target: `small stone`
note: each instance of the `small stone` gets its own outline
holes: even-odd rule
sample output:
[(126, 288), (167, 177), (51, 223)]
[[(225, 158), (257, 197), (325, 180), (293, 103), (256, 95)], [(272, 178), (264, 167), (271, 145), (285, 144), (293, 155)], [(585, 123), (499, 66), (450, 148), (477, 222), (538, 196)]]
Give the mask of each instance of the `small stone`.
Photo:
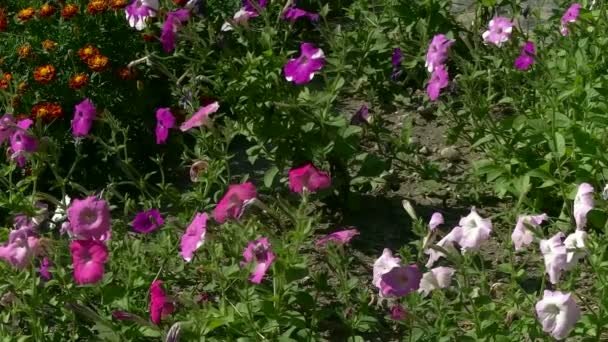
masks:
[(460, 152), (453, 146), (449, 146), (445, 148), (443, 148), (440, 152), (440, 156), (451, 161), (455, 161), (460, 160), (461, 156)]
[(418, 152), (421, 154), (426, 155), (430, 154), (429, 153), (429, 149), (425, 146), (422, 146), (419, 150)]

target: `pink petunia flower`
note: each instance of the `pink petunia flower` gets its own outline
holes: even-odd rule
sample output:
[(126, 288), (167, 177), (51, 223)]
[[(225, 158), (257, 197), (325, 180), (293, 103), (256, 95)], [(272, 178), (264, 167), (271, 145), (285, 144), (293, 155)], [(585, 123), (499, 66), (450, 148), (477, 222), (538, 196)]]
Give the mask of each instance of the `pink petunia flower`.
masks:
[(538, 215), (519, 215), (515, 228), (512, 233), (511, 238), (517, 252), (518, 251), (523, 250), (525, 247), (530, 245), (533, 241), (534, 235), (530, 228), (536, 228), (541, 225), (544, 221), (548, 220), (548, 216), (545, 214)]
[(454, 44), (455, 41), (447, 38), (444, 34), (436, 34), (432, 39), (427, 50), (425, 66), (429, 72), (433, 72), (437, 66), (444, 65), (447, 60), (450, 47)]
[(566, 10), (561, 19), (560, 32), (563, 36), (565, 36), (569, 35), (569, 31), (568, 27), (567, 27), (569, 23), (576, 22), (580, 13), (580, 8), (581, 10), (582, 5), (578, 3), (574, 3)]
[(254, 262), (255, 263), (255, 267), (249, 279), (252, 283), (257, 284), (261, 283), (262, 280), (275, 258), (274, 254), (270, 248), (270, 244), (267, 237), (263, 237), (248, 243), (243, 253), (244, 260), (241, 264), (241, 266)]
[(390, 308), (391, 316), (390, 314), (392, 320), (399, 321), (405, 320), (407, 316), (407, 312), (403, 307), (403, 306), (399, 304), (395, 304)]
[(292, 23), (301, 18), (308, 18), (309, 20), (314, 22), (319, 20), (319, 14), (311, 12), (306, 11), (295, 7), (296, 6), (290, 6), (283, 12), (282, 17), (284, 20), (291, 21)]
[(159, 0), (132, 0), (134, 1), (125, 8), (125, 14), (130, 26), (140, 31), (146, 27), (146, 20), (151, 17), (155, 17), (159, 7)]
[(219, 223), (224, 223), (228, 218), (237, 219), (242, 215), (245, 205), (247, 204), (257, 196), (256, 186), (249, 182), (241, 184), (233, 184), (229, 186), (227, 191), (215, 208), (213, 214), (215, 221)]
[(150, 318), (153, 323), (157, 325), (161, 323), (162, 318), (167, 316), (171, 314), (175, 311), (175, 306), (169, 299), (166, 295), (162, 287), (162, 281), (157, 279), (151, 284), (150, 289)]
[(175, 50), (176, 44), (176, 34), (178, 30), (182, 27), (182, 24), (188, 21), (190, 17), (190, 12), (186, 9), (177, 9), (179, 10), (172, 11), (168, 13), (165, 21), (162, 28), (160, 39), (164, 52), (170, 52)]
[(312, 164), (309, 163), (299, 168), (294, 168), (289, 171), (288, 176), (290, 189), (294, 192), (299, 193), (303, 193), (304, 191), (313, 192), (327, 188), (331, 185), (331, 177), (326, 172), (320, 171)]
[(565, 269), (568, 270), (573, 268), (577, 264), (578, 260), (584, 257), (586, 253), (585, 247), (586, 248), (585, 244), (587, 237), (587, 232), (580, 230), (576, 230), (575, 232), (567, 236), (564, 241), (564, 245), (568, 251), (566, 257), (566, 264)]
[(304, 42), (300, 47), (301, 55), (297, 58), (290, 59), (284, 67), (284, 72), (286, 80), (299, 85), (309, 83), (314, 77), (315, 73), (321, 70), (325, 63), (325, 57), (324, 53), (320, 48), (316, 48), (313, 44)]
[(574, 218), (576, 223), (576, 229), (580, 230), (585, 228), (587, 223), (587, 216), (588, 212), (592, 210), (594, 205), (594, 201), (593, 196), (594, 188), (590, 184), (586, 183), (581, 183), (578, 187), (577, 193), (574, 200), (573, 210), (574, 214)]
[(205, 240), (206, 230), (208, 217), (207, 213), (197, 213), (192, 221), (182, 236), (180, 244), (181, 248), (181, 256), (186, 262), (190, 262), (192, 259), (195, 251), (202, 246)]
[(499, 47), (510, 39), (511, 34), (513, 29), (513, 23), (508, 19), (504, 17), (494, 17), (489, 23), (489, 29), (482, 34), (484, 42), (493, 44)]
[(449, 75), (447, 71), (443, 65), (434, 66), (434, 70), (428, 83), (427, 88), (427, 93), (431, 101), (435, 101), (438, 99), (441, 89), (446, 88), (449, 83)]
[(345, 230), (339, 231), (326, 235), (319, 239), (316, 243), (317, 246), (322, 246), (332, 242), (336, 244), (341, 245), (349, 243), (352, 238), (361, 233), (356, 229)]
[(533, 42), (527, 41), (522, 48), (520, 55), (517, 58), (514, 63), (515, 68), (519, 70), (524, 71), (528, 70), (535, 61), (534, 57), (535, 53), (535, 46)]
[(565, 339), (581, 317), (581, 311), (577, 305), (573, 297), (570, 293), (566, 293), (559, 291), (553, 291), (545, 290), (543, 297), (540, 301), (536, 303), (535, 307), (539, 322), (541, 323), (544, 332), (548, 333), (554, 338), (558, 340)]
[[(461, 238), (462, 234), (462, 227), (455, 227), (444, 237), (439, 241), (436, 245), (442, 248), (451, 252), (456, 252), (454, 244), (459, 242)], [(425, 266), (428, 268), (432, 267), (437, 260), (442, 257), (445, 257), (444, 253), (433, 248), (428, 248), (423, 252), (429, 256), (429, 260)]]
[(35, 236), (33, 230), (29, 229), (29, 227), (23, 227), (19, 229), (12, 230), (9, 235), (9, 240), (7, 244), (0, 246), (0, 259), (4, 260), (17, 269), (22, 269), (26, 267), (34, 257), (40, 253), (40, 242), (39, 238)]
[(52, 276), (49, 269), (51, 265), (51, 263), (48, 257), (44, 257), (41, 263), (40, 267), (38, 271), (40, 275), (41, 278), (48, 281), (52, 278)]
[(414, 291), (418, 290), (422, 276), (422, 275), (416, 264), (405, 266), (401, 266), (393, 267), (389, 272), (385, 273), (381, 276), (380, 287), (380, 294), (383, 296), (389, 296), (402, 297)]
[(156, 144), (163, 144), (167, 141), (169, 130), (175, 126), (175, 118), (171, 112), (169, 108), (159, 108), (156, 112), (157, 124), (155, 129), (156, 139)]
[(420, 282), (420, 287), (418, 290), (423, 296), (427, 296), (430, 292), (436, 289), (440, 289), (449, 287), (455, 270), (449, 267), (437, 267), (432, 269), (428, 272), (424, 273)]
[(36, 138), (27, 131), (32, 125), (33, 121), (29, 119), (24, 119), (17, 122), (16, 126), (10, 137), (10, 150), (12, 154), (11, 157), (20, 167), (24, 167), (26, 162), (25, 156), (26, 154), (35, 152), (38, 148), (38, 142)]
[(132, 223), (132, 228), (136, 231), (142, 233), (149, 233), (157, 229), (164, 224), (164, 220), (156, 207), (151, 209), (137, 213)]
[[(264, 9), (267, 5), (267, 0), (263, 0), (257, 1), (253, 0), (243, 0), (243, 7), (238, 10), (233, 17), (233, 23), (241, 26), (247, 27), (249, 18), (259, 17), (258, 9)], [(221, 27), (221, 31), (229, 31), (233, 30), (232, 23), (226, 22)], [(257, 2), (256, 3), (257, 7), (253, 5), (253, 1)]]
[(80, 239), (102, 239), (109, 234), (111, 226), (111, 221), (110, 210), (107, 202), (94, 196), (90, 196), (83, 199), (74, 199), (67, 211), (67, 214), (70, 225), (70, 232)]
[(74, 279), (77, 284), (93, 284), (99, 282), (103, 277), (105, 270), (105, 264), (108, 259), (108, 250), (106, 246), (102, 241), (94, 240), (75, 240), (71, 242), (70, 247), (73, 263), (74, 275), (73, 273)]
[(439, 225), (444, 224), (444, 218), (442, 214), (438, 212), (434, 212), (436, 213), (433, 213), (429, 222), (429, 228), (431, 231), (435, 231)]
[(543, 255), (545, 264), (545, 272), (549, 275), (549, 279), (552, 284), (557, 284), (561, 275), (562, 271), (566, 269), (567, 265), (567, 249), (563, 242), (564, 234), (560, 232), (548, 239), (540, 241), (540, 250)]
[(86, 98), (84, 100), (75, 106), (75, 110), (74, 117), (71, 122), (72, 133), (74, 137), (83, 137), (89, 134), (96, 116), (96, 107), (90, 99)]
[(180, 126), (180, 130), (184, 132), (193, 128), (203, 126), (208, 126), (212, 124), (210, 120), (209, 115), (218, 111), (219, 107), (219, 102), (214, 102), (206, 106), (202, 107), (194, 114)]

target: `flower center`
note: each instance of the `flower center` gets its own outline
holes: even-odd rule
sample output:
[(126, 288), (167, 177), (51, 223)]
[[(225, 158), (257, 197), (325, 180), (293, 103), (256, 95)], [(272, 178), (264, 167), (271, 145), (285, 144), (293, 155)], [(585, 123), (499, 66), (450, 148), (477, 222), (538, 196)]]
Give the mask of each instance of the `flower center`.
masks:
[(97, 219), (97, 215), (95, 211), (89, 208), (85, 208), (82, 212), (80, 216), (80, 220), (85, 224), (90, 224), (94, 223)]

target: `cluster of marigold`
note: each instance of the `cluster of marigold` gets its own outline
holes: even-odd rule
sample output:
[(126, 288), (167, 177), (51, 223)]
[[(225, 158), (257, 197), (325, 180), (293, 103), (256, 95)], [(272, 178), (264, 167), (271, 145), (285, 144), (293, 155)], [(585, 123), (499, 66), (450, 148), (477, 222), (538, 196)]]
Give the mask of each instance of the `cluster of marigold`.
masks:
[[(109, 68), (109, 58), (101, 53), (100, 49), (92, 45), (88, 45), (78, 49), (78, 55), (81, 61), (86, 64), (92, 72), (102, 72)], [(42, 5), (37, 11), (33, 6), (20, 10), (16, 16), (18, 21), (23, 24), (37, 17), (41, 19), (52, 17), (58, 9), (50, 3)], [(33, 105), (32, 110), (32, 116), (46, 120), (50, 120), (61, 117), (63, 113), (60, 104), (46, 101)], [(91, 0), (87, 6), (87, 12), (92, 15), (102, 13), (109, 9), (116, 10), (122, 9), (128, 4), (127, 0)], [(45, 85), (50, 83), (56, 79), (57, 73), (56, 67), (50, 63), (34, 68), (34, 80), (39, 83)], [(77, 90), (87, 86), (90, 76), (86, 73), (76, 73), (70, 77), (68, 84), (71, 89)], [(64, 0), (60, 2), (62, 6), (60, 15), (63, 20), (70, 20), (80, 12), (77, 4), (66, 4)], [(34, 48), (29, 44), (24, 44), (17, 49), (17, 54), (21, 60), (35, 60)], [(0, 7), (0, 32), (7, 31), (9, 26), (8, 11)], [(17, 93), (12, 102), (13, 107), (17, 107), (20, 103), (20, 95), (24, 94), (28, 88), (27, 83), (21, 82), (17, 87)], [(13, 77), (8, 71), (0, 76), (0, 90), (7, 90)], [(55, 41), (48, 39), (41, 42), (42, 49), (49, 54), (59, 45)], [(125, 67), (118, 70), (118, 76), (125, 81), (133, 78), (133, 72)]]

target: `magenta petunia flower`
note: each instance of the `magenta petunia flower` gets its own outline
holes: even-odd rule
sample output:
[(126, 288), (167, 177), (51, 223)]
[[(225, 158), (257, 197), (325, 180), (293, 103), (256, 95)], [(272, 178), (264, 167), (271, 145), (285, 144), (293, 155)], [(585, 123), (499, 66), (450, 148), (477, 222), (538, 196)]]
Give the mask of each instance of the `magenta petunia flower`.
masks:
[(418, 290), (422, 276), (422, 275), (416, 264), (411, 264), (413, 265), (395, 267), (381, 276), (380, 289), (380, 294), (383, 296), (389, 296), (402, 297), (414, 291)]
[(294, 168), (289, 171), (288, 176), (290, 189), (294, 192), (299, 193), (303, 193), (304, 191), (313, 192), (327, 188), (331, 185), (331, 177), (326, 172), (320, 171), (312, 164), (309, 163), (299, 168)]
[(170, 52), (175, 50), (176, 44), (176, 35), (177, 31), (181, 28), (182, 24), (188, 21), (190, 17), (190, 12), (186, 9), (180, 9), (178, 10), (172, 11), (167, 14), (166, 19), (163, 25), (160, 38), (161, 43), (165, 52)]
[(51, 263), (48, 257), (44, 257), (42, 261), (39, 269), (39, 273), (41, 278), (48, 281), (52, 278), (52, 276), (49, 269), (51, 265)]
[(577, 305), (576, 302), (571, 294), (558, 291), (553, 291), (545, 290), (543, 297), (540, 301), (536, 303), (535, 307), (538, 319), (542, 326), (544, 332), (548, 333), (554, 338), (558, 340), (565, 339), (581, 317), (581, 311)]
[(431, 101), (434, 101), (438, 99), (441, 89), (446, 88), (449, 83), (449, 76), (447, 71), (443, 65), (434, 66), (434, 70), (428, 83), (427, 88), (427, 93)]
[(565, 36), (569, 35), (569, 31), (568, 27), (567, 27), (569, 23), (576, 22), (580, 13), (580, 8), (581, 10), (582, 5), (578, 3), (574, 3), (566, 10), (561, 19), (560, 32), (563, 36)]
[(149, 233), (157, 229), (164, 224), (164, 220), (156, 207), (151, 209), (137, 213), (132, 223), (133, 230), (142, 233)]
[(320, 48), (316, 48), (313, 44), (304, 42), (300, 47), (301, 55), (297, 58), (290, 59), (284, 67), (284, 72), (286, 80), (299, 85), (309, 83), (314, 77), (315, 73), (322, 69), (325, 63), (325, 57), (324, 53)]
[(436, 267), (427, 272), (423, 274), (420, 283), (420, 287), (418, 290), (423, 296), (427, 296), (431, 292), (436, 289), (440, 289), (449, 287), (452, 277), (455, 272), (454, 268), (446, 267)]
[(213, 215), (216, 222), (223, 223), (229, 218), (238, 219), (242, 215), (245, 205), (247, 204), (257, 196), (256, 186), (251, 182), (247, 182), (242, 184), (233, 184), (229, 186), (227, 191), (223, 197), (216, 206), (213, 212)]
[(125, 8), (125, 14), (130, 26), (140, 31), (146, 27), (146, 20), (151, 17), (155, 17), (159, 7), (159, 0), (135, 0)]
[(84, 199), (74, 199), (67, 211), (67, 214), (70, 225), (70, 232), (80, 239), (102, 239), (109, 234), (111, 226), (111, 219), (109, 206), (105, 200), (93, 196), (89, 196)]
[(83, 137), (89, 134), (96, 116), (96, 107), (90, 99), (86, 98), (84, 100), (75, 106), (75, 110), (74, 117), (71, 122), (72, 134), (76, 137)]
[(316, 245), (318, 246), (322, 246), (332, 242), (336, 244), (341, 245), (349, 243), (352, 238), (361, 233), (356, 229), (345, 230), (339, 231), (326, 235), (321, 238), (317, 240)]
[(439, 225), (443, 224), (444, 222), (444, 218), (442, 214), (438, 212), (434, 212), (436, 213), (433, 213), (429, 222), (429, 228), (431, 231), (435, 231)]
[(180, 253), (182, 257), (186, 262), (190, 262), (192, 259), (195, 251), (202, 246), (205, 240), (206, 230), (208, 217), (207, 213), (197, 213), (192, 221), (182, 236), (180, 244), (181, 248), (181, 252)]
[(162, 287), (162, 281), (157, 279), (151, 284), (150, 289), (150, 318), (153, 323), (157, 325), (161, 323), (162, 318), (167, 316), (173, 313), (175, 309), (173, 302), (169, 300), (164, 291)]
[(407, 316), (407, 312), (403, 307), (403, 306), (399, 304), (394, 304), (390, 309), (391, 315), (391, 319), (398, 321), (400, 321), (405, 320)]
[(544, 221), (548, 220), (548, 216), (544, 214), (539, 215), (519, 215), (515, 228), (512, 233), (511, 238), (517, 252), (518, 251), (523, 250), (525, 247), (530, 245), (533, 241), (534, 235), (530, 228), (536, 228), (540, 226)]
[(33, 230), (23, 226), (21, 229), (12, 230), (9, 235), (9, 239), (8, 243), (4, 245), (0, 245), (0, 259), (4, 260), (17, 269), (22, 269), (26, 267), (34, 257), (40, 253), (40, 242), (39, 238), (35, 236)]
[(578, 187), (577, 193), (574, 200), (573, 211), (574, 217), (576, 224), (576, 229), (580, 230), (585, 228), (587, 223), (587, 216), (588, 212), (592, 210), (594, 205), (594, 197), (593, 199), (594, 188), (590, 184), (586, 183), (581, 183)]
[(548, 239), (540, 241), (540, 250), (543, 255), (545, 264), (545, 270), (549, 277), (551, 284), (557, 284), (561, 275), (562, 271), (566, 269), (567, 263), (567, 249), (563, 242), (564, 234), (560, 232)]
[(524, 71), (528, 70), (535, 61), (534, 57), (535, 53), (535, 46), (533, 42), (527, 41), (522, 48), (520, 55), (516, 59), (514, 63), (515, 68), (519, 70)]
[(504, 17), (494, 17), (489, 23), (489, 29), (482, 34), (483, 39), (485, 43), (490, 43), (495, 45), (499, 47), (510, 39), (511, 34), (513, 29), (513, 23), (508, 19)]
[(254, 262), (255, 263), (255, 267), (249, 279), (253, 284), (260, 284), (267, 271), (275, 259), (275, 255), (270, 248), (270, 244), (267, 237), (263, 237), (253, 241), (249, 242), (243, 253), (244, 260), (241, 262), (241, 266)]
[(74, 275), (73, 273), (74, 279), (77, 284), (93, 284), (99, 282), (103, 277), (105, 270), (105, 264), (108, 259), (108, 250), (106, 246), (103, 242), (96, 240), (75, 240), (71, 242), (70, 247), (73, 263)]
[(180, 130), (184, 132), (191, 129), (196, 127), (207, 126), (211, 126), (210, 114), (217, 112), (219, 108), (219, 102), (214, 102), (201, 108), (180, 126)]
[(26, 162), (25, 154), (26, 154), (35, 152), (38, 148), (38, 142), (36, 138), (27, 131), (33, 123), (33, 121), (29, 119), (24, 119), (17, 122), (15, 129), (10, 137), (10, 145), (11, 157), (20, 167), (24, 167)]
[(353, 125), (361, 125), (368, 124), (372, 121), (371, 120), (368, 107), (367, 104), (363, 104), (359, 109), (351, 118), (350, 124)]
[(444, 34), (436, 34), (432, 39), (427, 50), (425, 66), (429, 72), (433, 72), (437, 66), (444, 65), (447, 60), (450, 47), (454, 44), (455, 41), (447, 38)]
[(9, 114), (6, 114), (1, 117), (0, 118), (0, 144), (2, 144), (10, 138), (10, 137), (14, 132), (16, 128), (16, 120), (13, 115)]
[(289, 7), (283, 12), (282, 17), (285, 20), (290, 20), (288, 21), (294, 22), (298, 19), (303, 18), (307, 18), (311, 21), (318, 21), (319, 19), (319, 14), (311, 12), (306, 11), (295, 7), (296, 6), (292, 6), (290, 7)]
[(156, 144), (164, 144), (168, 138), (169, 130), (175, 126), (175, 118), (171, 112), (169, 108), (159, 108), (156, 112), (157, 125), (155, 130), (156, 138)]

